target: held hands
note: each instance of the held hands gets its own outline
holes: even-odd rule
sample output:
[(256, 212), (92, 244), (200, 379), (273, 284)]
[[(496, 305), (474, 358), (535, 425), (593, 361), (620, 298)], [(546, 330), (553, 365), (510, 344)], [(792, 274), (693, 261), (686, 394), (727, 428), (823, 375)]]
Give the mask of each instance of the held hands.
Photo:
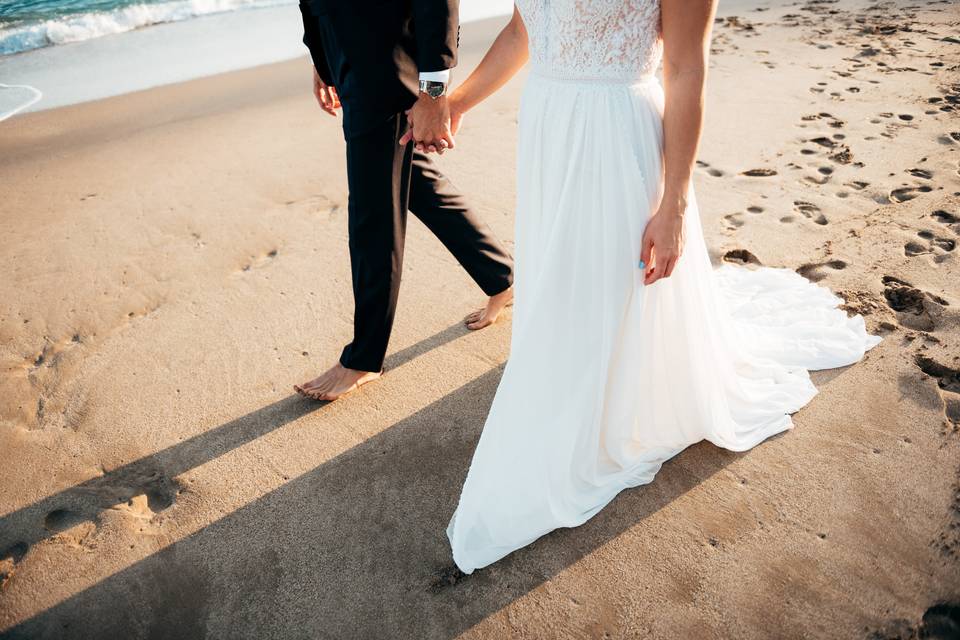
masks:
[(682, 253), (684, 245), (684, 219), (685, 203), (677, 199), (664, 198), (655, 214), (648, 222), (643, 235), (641, 257), (642, 268), (644, 272), (644, 285), (650, 285), (660, 279), (670, 277)]
[(445, 96), (434, 99), (422, 92), (416, 103), (406, 112), (409, 130), (400, 138), (399, 145), (404, 146), (412, 140), (416, 149), (422, 152), (443, 154), (446, 150), (455, 148), (454, 136), (459, 128), (463, 115), (461, 111)]
[(320, 77), (315, 67), (313, 69), (313, 92), (319, 105), (324, 111), (332, 116), (336, 117), (336, 112), (341, 106), (340, 100), (335, 87), (326, 84)]

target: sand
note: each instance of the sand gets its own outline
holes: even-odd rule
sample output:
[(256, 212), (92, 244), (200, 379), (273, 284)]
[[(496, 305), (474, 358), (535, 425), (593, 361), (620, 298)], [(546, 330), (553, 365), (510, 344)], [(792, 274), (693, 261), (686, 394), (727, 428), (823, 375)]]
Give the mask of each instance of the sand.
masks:
[[(795, 417), (796, 429), (741, 455), (697, 444), (666, 465), (653, 484), (626, 492), (581, 528), (558, 531), (461, 582), (443, 583), (450, 558), (444, 532), (508, 352), (510, 322), (473, 334), (460, 324), (482, 295), (423, 225), (411, 220), (402, 294), (385, 378), (325, 407), (295, 397), (290, 387), (324, 369), (352, 333), (343, 142), (337, 124), (312, 103), (306, 58), (11, 119), (0, 128), (0, 636), (56, 638), (907, 638), (959, 619), (945, 604), (960, 602), (960, 250), (960, 161), (958, 5), (948, 2), (874, 4), (809, 0), (788, 7), (722, 11), (715, 30), (706, 132), (694, 181), (713, 258), (791, 268), (839, 293), (885, 340), (856, 365), (814, 375), (821, 393)], [(456, 151), (441, 158), (443, 167), (505, 240), (511, 240), (516, 113), (523, 76), (468, 116)], [(463, 70), (478, 63), (497, 21), (464, 27)]]

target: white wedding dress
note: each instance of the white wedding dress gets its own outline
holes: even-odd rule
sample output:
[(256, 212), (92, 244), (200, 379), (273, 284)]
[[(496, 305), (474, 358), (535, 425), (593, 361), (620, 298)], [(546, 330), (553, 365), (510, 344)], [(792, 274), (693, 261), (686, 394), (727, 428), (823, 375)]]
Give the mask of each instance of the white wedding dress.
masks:
[(465, 573), (486, 566), (556, 528), (578, 526), (594, 515), (623, 489), (651, 482), (664, 461), (701, 439), (740, 452), (792, 426), (791, 416), (817, 393), (806, 371), (853, 364), (881, 339), (867, 334), (862, 317), (849, 317), (837, 307), (843, 300), (788, 269), (711, 266), (692, 190), (686, 215), (686, 248), (671, 277), (645, 287), (638, 264), (642, 232), (660, 197), (663, 91), (654, 75), (661, 58), (658, 0), (516, 0), (529, 35), (531, 68), (520, 106), (515, 241), (515, 303), (510, 355), (447, 533), (456, 565)]

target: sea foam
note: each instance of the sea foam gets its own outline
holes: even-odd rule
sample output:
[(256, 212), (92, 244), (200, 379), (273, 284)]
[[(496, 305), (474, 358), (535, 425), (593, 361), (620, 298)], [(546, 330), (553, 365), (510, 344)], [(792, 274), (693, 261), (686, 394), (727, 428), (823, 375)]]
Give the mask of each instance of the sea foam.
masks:
[(68, 15), (36, 23), (19, 25), (0, 30), (0, 55), (6, 55), (43, 47), (85, 40), (105, 35), (120, 33), (151, 25), (179, 21), (201, 16), (248, 8), (257, 8), (293, 4), (292, 0), (177, 0), (172, 2), (130, 5), (107, 12), (92, 12)]

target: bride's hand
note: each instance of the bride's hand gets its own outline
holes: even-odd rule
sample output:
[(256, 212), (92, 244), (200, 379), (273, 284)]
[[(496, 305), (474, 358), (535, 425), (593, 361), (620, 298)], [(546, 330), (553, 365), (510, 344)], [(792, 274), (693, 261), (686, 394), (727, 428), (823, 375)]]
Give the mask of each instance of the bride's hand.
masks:
[(660, 279), (670, 277), (682, 253), (684, 245), (684, 214), (682, 205), (666, 202), (662, 202), (656, 213), (649, 221), (644, 231), (640, 258), (644, 265), (644, 285), (650, 285)]

